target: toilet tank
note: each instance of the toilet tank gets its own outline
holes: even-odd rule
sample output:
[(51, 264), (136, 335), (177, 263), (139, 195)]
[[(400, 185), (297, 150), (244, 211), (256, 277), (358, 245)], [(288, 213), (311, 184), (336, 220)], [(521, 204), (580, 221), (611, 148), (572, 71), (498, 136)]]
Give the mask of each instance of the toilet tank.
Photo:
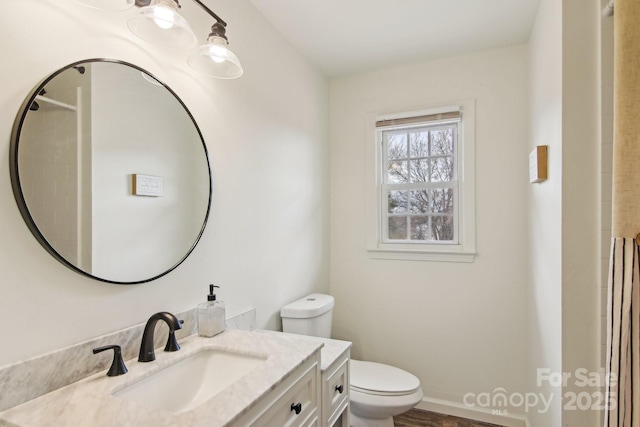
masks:
[(330, 338), (332, 322), (332, 313), (334, 305), (334, 299), (331, 295), (317, 294), (311, 294), (285, 306), (281, 310), (281, 315), (283, 327), (283, 332), (327, 338)]

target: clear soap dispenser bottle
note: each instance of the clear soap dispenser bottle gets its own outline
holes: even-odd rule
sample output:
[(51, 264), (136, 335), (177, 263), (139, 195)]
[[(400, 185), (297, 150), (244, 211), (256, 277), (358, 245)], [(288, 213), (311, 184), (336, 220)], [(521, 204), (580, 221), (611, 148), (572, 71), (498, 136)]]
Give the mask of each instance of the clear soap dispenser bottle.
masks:
[(211, 337), (225, 331), (225, 307), (223, 301), (217, 301), (214, 289), (220, 287), (210, 284), (206, 302), (199, 304), (197, 308), (198, 328), (198, 335), (205, 337)]

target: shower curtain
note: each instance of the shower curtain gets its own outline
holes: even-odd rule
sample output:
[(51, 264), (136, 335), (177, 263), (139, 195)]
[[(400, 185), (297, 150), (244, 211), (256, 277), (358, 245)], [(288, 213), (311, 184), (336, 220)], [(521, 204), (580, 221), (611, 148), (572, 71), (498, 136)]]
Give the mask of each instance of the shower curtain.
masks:
[(640, 292), (640, 264), (639, 260), (640, 226), (640, 0), (616, 0), (614, 16), (614, 135), (613, 184), (613, 214), (611, 256), (608, 286), (607, 323), (607, 346), (606, 371), (608, 381), (606, 386), (608, 409), (604, 415), (604, 427), (640, 427)]

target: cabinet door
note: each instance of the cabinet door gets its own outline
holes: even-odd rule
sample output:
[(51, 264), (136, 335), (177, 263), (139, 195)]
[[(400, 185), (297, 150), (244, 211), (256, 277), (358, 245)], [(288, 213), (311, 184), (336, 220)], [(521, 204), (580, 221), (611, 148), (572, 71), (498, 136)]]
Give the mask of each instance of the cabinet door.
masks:
[(309, 422), (313, 425), (312, 419), (317, 416), (318, 399), (317, 390), (318, 385), (317, 380), (317, 365), (313, 365), (313, 367), (307, 370), (304, 375), (275, 402), (253, 425), (257, 427), (292, 427), (305, 426)]
[(337, 361), (338, 368), (332, 368), (328, 376), (323, 375), (323, 391), (322, 395), (323, 421), (325, 426), (344, 425), (345, 422), (336, 424), (337, 420), (343, 415), (343, 420), (347, 420), (348, 416), (343, 414), (349, 411), (349, 360), (348, 355), (345, 359)]
[(329, 405), (329, 410), (328, 412), (329, 416), (333, 415), (343, 402), (348, 398), (349, 390), (349, 381), (347, 367), (349, 361), (345, 361), (340, 367), (327, 381), (327, 392), (324, 398), (326, 398)]
[(304, 426), (306, 427), (320, 427), (320, 422), (318, 417), (317, 416), (312, 419)]

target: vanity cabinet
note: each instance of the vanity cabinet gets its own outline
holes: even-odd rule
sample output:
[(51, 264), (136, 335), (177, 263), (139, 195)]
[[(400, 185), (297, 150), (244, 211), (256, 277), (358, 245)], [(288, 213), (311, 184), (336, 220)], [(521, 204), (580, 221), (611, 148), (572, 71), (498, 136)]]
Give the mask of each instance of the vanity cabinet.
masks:
[[(320, 355), (320, 369), (318, 411), (317, 420), (308, 425), (326, 427), (350, 427), (349, 411), (350, 407), (349, 389), (350, 367), (350, 354), (351, 342), (328, 338), (303, 336), (272, 331), (259, 331), (263, 333), (277, 336), (282, 335), (293, 337), (302, 337), (307, 340), (317, 341), (322, 343)], [(283, 424), (279, 427), (290, 424)]]
[(324, 427), (349, 427), (349, 366), (350, 352), (348, 347), (342, 354), (333, 361), (327, 368), (322, 371), (322, 398), (321, 425)]
[[(53, 419), (57, 427), (73, 427), (86, 425), (90, 419), (92, 427), (140, 426), (179, 427), (207, 426), (216, 427), (322, 427), (322, 376), (325, 366), (321, 357), (322, 343), (305, 337), (270, 334), (230, 329), (209, 339), (194, 334), (180, 341), (181, 350), (177, 352), (157, 351), (154, 363), (141, 363), (133, 359), (127, 362), (129, 373), (111, 378), (102, 371), (9, 408), (0, 410), (0, 426), (12, 426), (19, 427), (49, 425)], [(141, 386), (145, 380), (143, 393), (148, 400), (137, 400), (119, 394), (123, 389)], [(212, 388), (203, 387), (204, 370), (217, 373), (221, 382), (211, 381)], [(50, 360), (71, 359), (47, 354), (42, 366), (58, 366)], [(18, 378), (27, 378), (21, 372), (32, 374), (35, 361), (30, 363), (29, 370), (17, 371)], [(172, 401), (188, 395), (170, 409), (165, 399)], [(78, 346), (78, 355), (86, 353), (87, 345)], [(167, 380), (179, 376), (180, 387)], [(235, 371), (239, 378), (224, 379)], [(11, 395), (21, 390), (14, 386)], [(162, 393), (169, 388), (176, 393)], [(123, 337), (131, 336), (128, 329)], [(0, 404), (4, 395), (0, 392)]]
[(237, 421), (233, 423), (233, 427), (245, 427), (249, 426), (260, 427), (304, 427), (319, 426), (321, 385), (320, 380), (320, 358), (317, 352), (315, 356), (306, 361), (273, 390), (262, 399)]

